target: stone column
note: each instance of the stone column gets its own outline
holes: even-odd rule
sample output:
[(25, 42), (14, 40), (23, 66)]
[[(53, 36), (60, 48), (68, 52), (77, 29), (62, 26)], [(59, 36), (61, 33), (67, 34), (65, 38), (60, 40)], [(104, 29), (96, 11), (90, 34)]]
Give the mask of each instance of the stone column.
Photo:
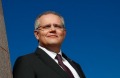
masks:
[(12, 78), (12, 74), (10, 62), (9, 52), (7, 39), (6, 34), (5, 26), (3, 12), (2, 8), (2, 4), (1, 0), (0, 1), (0, 78)]

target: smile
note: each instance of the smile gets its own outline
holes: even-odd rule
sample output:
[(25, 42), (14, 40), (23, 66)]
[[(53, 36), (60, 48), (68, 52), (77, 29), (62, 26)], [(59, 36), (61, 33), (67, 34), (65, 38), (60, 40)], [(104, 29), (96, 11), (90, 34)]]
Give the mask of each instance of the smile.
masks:
[(59, 37), (56, 35), (48, 35), (50, 36), (46, 36), (49, 37)]

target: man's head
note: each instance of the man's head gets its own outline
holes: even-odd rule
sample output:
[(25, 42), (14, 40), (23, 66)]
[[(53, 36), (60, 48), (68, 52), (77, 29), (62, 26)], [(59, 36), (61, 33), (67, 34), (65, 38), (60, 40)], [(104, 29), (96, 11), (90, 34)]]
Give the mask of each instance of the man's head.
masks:
[(35, 29), (34, 33), (36, 38), (39, 42), (40, 45), (44, 47), (47, 46), (59, 46), (60, 48), (62, 41), (63, 43), (64, 37), (65, 39), (66, 31), (64, 25), (64, 21), (63, 17), (56, 13), (52, 11), (47, 11), (49, 12), (45, 12), (38, 16), (35, 22)]

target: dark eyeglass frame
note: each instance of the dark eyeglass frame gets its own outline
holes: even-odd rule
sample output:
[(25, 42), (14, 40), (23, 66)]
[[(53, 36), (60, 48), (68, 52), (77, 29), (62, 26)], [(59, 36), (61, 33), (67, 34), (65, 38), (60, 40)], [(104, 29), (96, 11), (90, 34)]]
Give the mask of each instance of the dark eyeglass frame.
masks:
[[(51, 24), (47, 24), (47, 25), (40, 26), (36, 29), (39, 30), (51, 30), (52, 26), (51, 28), (52, 25)], [(65, 29), (64, 25), (54, 24), (53, 23), (54, 29), (58, 30), (62, 30)]]

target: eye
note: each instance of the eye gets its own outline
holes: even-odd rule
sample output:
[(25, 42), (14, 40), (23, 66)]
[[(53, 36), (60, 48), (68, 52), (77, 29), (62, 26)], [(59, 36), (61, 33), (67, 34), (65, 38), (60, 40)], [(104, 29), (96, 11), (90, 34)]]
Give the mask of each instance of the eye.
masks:
[(46, 25), (41, 28), (45, 29), (48, 29), (52, 26), (50, 25)]
[(54, 24), (55, 29), (56, 28), (59, 28), (60, 29), (64, 27), (62, 25)]

